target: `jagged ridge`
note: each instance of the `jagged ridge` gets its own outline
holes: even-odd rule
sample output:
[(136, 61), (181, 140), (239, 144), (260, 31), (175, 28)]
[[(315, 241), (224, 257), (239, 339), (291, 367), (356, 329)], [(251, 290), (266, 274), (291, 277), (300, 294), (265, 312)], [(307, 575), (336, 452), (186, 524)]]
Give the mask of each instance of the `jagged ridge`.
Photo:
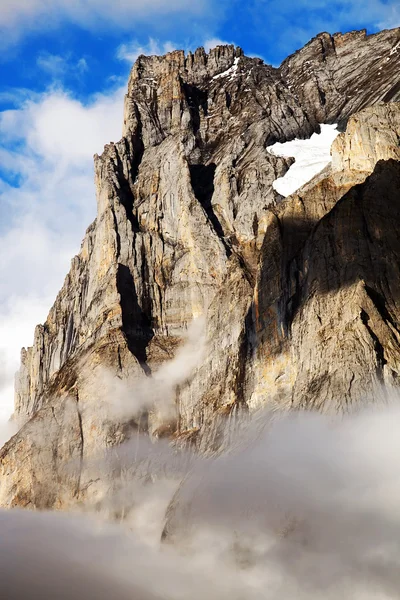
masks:
[[(44, 326), (37, 327), (34, 347), (23, 352), (22, 365), (16, 387), (16, 416), (29, 422), (2, 452), (3, 476), (1, 503), (43, 506), (63, 505), (95, 494), (96, 487), (90, 475), (80, 469), (73, 485), (61, 466), (69, 454), (54, 453), (61, 438), (72, 454), (88, 457), (97, 449), (120, 443), (136, 431), (137, 421), (111, 423), (95, 379), (104, 367), (119, 378), (133, 380), (150, 376), (159, 365), (173, 356), (192, 318), (205, 313), (207, 318), (207, 352), (203, 364), (177, 392), (177, 422), (165, 424), (156, 409), (146, 417), (151, 434), (160, 435), (164, 431), (196, 444), (204, 452), (221, 447), (219, 423), (225, 416), (264, 404), (337, 406), (344, 390), (315, 357), (330, 335), (313, 337), (319, 312), (310, 301), (309, 265), (314, 253), (310, 235), (318, 221), (322, 223), (354, 185), (363, 183), (380, 159), (398, 158), (393, 140), (399, 135), (397, 105), (391, 113), (380, 107), (350, 121), (346, 136), (335, 146), (333, 166), (284, 203), (271, 184), (285, 172), (292, 161), (271, 155), (267, 147), (274, 142), (309, 137), (324, 122), (339, 122), (344, 126), (352, 113), (377, 102), (400, 99), (398, 72), (400, 29), (369, 36), (364, 32), (341, 35), (321, 34), (276, 69), (243, 55), (240, 49), (225, 45), (206, 54), (202, 48), (187, 56), (179, 50), (162, 57), (140, 57), (132, 70), (125, 105), (123, 141), (107, 146), (102, 156), (95, 158), (98, 213)], [(347, 391), (346, 402), (355, 401), (372, 382), (357, 386), (376, 359), (377, 341), (385, 348), (371, 317), (371, 308), (363, 306), (358, 322), (367, 337), (360, 374), (351, 366), (341, 375)], [(54, 424), (48, 428), (47, 473), (39, 476), (41, 447), (33, 432), (39, 422), (46, 426), (48, 418)], [(324, 296), (341, 307), (345, 292), (340, 286)], [(328, 303), (323, 310), (343, 324), (343, 316)], [(340, 345), (333, 343), (328, 362), (341, 358)], [(28, 474), (18, 470), (20, 461), (28, 457), (32, 465)], [(389, 134), (374, 139), (376, 125)], [(347, 347), (355, 341), (343, 326)], [(38, 491), (30, 481), (43, 479), (43, 486)], [(370, 282), (365, 285), (377, 295), (383, 293)], [(62, 492), (53, 489), (54, 481), (62, 481)], [(390, 371), (397, 372), (396, 349)], [(396, 313), (386, 307), (387, 314), (396, 323)], [(352, 312), (358, 301), (349, 295)], [(363, 155), (369, 156), (369, 164), (361, 164)]]

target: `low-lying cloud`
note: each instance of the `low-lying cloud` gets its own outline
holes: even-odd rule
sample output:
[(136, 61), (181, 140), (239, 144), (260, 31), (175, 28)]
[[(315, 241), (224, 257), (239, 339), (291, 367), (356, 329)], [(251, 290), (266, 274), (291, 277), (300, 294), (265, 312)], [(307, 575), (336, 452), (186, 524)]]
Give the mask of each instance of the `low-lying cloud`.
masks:
[(298, 597), (303, 598), (372, 598), (399, 598), (400, 536), (400, 469), (398, 465), (400, 442), (397, 432), (400, 421), (399, 397), (396, 392), (394, 402), (340, 418), (308, 413), (265, 416), (265, 420), (252, 425), (241, 448), (206, 464), (200, 474), (189, 477), (179, 492), (167, 528), (172, 538), (195, 548), (201, 543), (220, 548), (222, 555), (232, 560), (230, 548), (236, 547), (237, 559), (242, 563), (249, 582), (256, 583), (264, 598)]
[[(176, 388), (192, 376), (196, 368), (200, 367), (203, 361), (206, 345), (206, 322), (204, 317), (197, 317), (190, 325), (186, 333), (182, 346), (178, 349), (174, 358), (164, 363), (149, 377), (144, 376), (126, 380), (116, 378), (114, 374), (100, 367), (94, 371), (94, 385), (91, 391), (92, 395), (104, 404), (110, 419), (120, 421), (125, 421), (137, 417), (143, 412), (151, 410), (155, 419), (161, 424), (165, 424), (176, 418), (176, 408), (175, 404)], [(89, 412), (93, 409), (89, 406)]]
[[(1, 514), (0, 563), (2, 567), (2, 592), (10, 599), (59, 597), (66, 600), (81, 596), (103, 598), (114, 585), (113, 598), (184, 598), (220, 600), (298, 598), (306, 600), (347, 598), (357, 600), (400, 598), (400, 469), (398, 465), (400, 408), (398, 394), (390, 403), (342, 417), (329, 417), (311, 413), (263, 414), (250, 424), (240, 444), (217, 459), (193, 459), (179, 489), (171, 476), (163, 477), (162, 472), (177, 459), (178, 454), (161, 443), (159, 450), (165, 464), (142, 487), (128, 488), (134, 508), (124, 526), (111, 526), (101, 521), (50, 514), (9, 512)], [(160, 542), (166, 506), (177, 489), (168, 515), (166, 544)], [(130, 462), (128, 445), (122, 463)], [(143, 446), (141, 461), (147, 451)]]

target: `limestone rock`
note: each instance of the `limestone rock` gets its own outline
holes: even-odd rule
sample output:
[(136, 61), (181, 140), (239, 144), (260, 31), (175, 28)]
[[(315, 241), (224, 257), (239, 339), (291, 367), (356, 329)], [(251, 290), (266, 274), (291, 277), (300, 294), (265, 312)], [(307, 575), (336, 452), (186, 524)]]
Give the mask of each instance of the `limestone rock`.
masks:
[[(390, 104), (367, 108), (350, 119), (346, 132), (332, 144), (332, 165), (270, 213), (251, 312), (248, 353), (250, 357), (247, 384), (249, 403), (254, 408), (268, 400), (289, 407), (296, 405), (340, 410), (376, 391), (378, 382), (392, 385), (397, 376), (397, 343), (389, 331), (398, 321), (394, 289), (397, 284), (396, 267), (400, 250), (397, 241), (397, 212), (400, 200), (397, 185), (399, 163), (398, 147), (392, 141), (400, 138), (400, 104)], [(383, 346), (392, 358), (392, 367), (376, 377), (377, 364), (375, 332), (368, 324), (371, 314), (377, 314), (374, 302), (379, 306), (388, 330)]]
[[(140, 429), (193, 445), (203, 452), (213, 452), (228, 444), (235, 431), (236, 416), (261, 405), (342, 407), (380, 381), (395, 381), (397, 370), (396, 306), (395, 289), (374, 277), (367, 248), (388, 278), (398, 276), (385, 264), (384, 252), (398, 260), (395, 231), (398, 151), (400, 83), (398, 77), (400, 28), (371, 36), (361, 32), (333, 36), (321, 34), (275, 70), (258, 59), (245, 57), (239, 47), (221, 46), (206, 54), (203, 48), (187, 55), (178, 50), (163, 57), (139, 57), (131, 73), (125, 103), (123, 140), (109, 145), (95, 160), (98, 212), (45, 323), (36, 328), (34, 346), (24, 351), (16, 384), (15, 414), (23, 428), (1, 451), (0, 498), (1, 506), (61, 507), (101, 498), (113, 484), (113, 474), (95, 477), (85, 466), (87, 460), (130, 439)], [(273, 181), (285, 173), (292, 161), (267, 152), (270, 144), (311, 136), (323, 121), (348, 127), (333, 146), (333, 164), (285, 201), (273, 190)], [(162, 421), (162, 390), (158, 390), (152, 407), (137, 411), (134, 398), (183, 345), (189, 323), (198, 315), (206, 318), (206, 345), (203, 359), (174, 390), (175, 415)], [(122, 385), (131, 411), (117, 417), (108, 410)], [(327, 362), (342, 364), (350, 351), (352, 356), (338, 377), (323, 370)], [(345, 265), (346, 251), (354, 266), (351, 278)], [(387, 226), (390, 242), (381, 239)], [(222, 427), (228, 417), (232, 428)]]
[(363, 171), (370, 174), (379, 160), (387, 160), (391, 159), (400, 160), (400, 148), (399, 144), (400, 134), (400, 116), (397, 104), (387, 104), (374, 108), (366, 109), (359, 114), (350, 118), (345, 132), (338, 136), (333, 144), (332, 155), (332, 171)]

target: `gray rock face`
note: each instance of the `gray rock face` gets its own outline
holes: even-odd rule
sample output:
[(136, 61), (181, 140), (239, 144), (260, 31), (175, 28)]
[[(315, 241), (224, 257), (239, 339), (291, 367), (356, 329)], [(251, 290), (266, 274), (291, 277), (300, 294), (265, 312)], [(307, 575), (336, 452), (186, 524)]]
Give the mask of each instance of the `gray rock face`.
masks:
[(281, 67), (283, 77), (295, 92), (302, 106), (320, 122), (346, 121), (348, 117), (363, 108), (379, 102), (391, 102), (399, 100), (400, 87), (397, 74), (399, 55), (399, 30), (395, 29), (368, 36), (365, 30), (333, 35), (322, 33), (315, 38), (301, 50), (286, 60)]
[[(36, 328), (34, 346), (24, 351), (16, 384), (15, 414), (24, 427), (1, 451), (0, 505), (66, 506), (104, 492), (81, 465), (95, 453), (122, 443), (144, 426), (155, 436), (170, 435), (207, 453), (230, 441), (222, 438), (221, 421), (273, 401), (282, 406), (316, 406), (321, 409), (342, 408), (381, 381), (394, 382), (397, 374), (396, 291), (372, 274), (372, 262), (383, 261), (379, 272), (390, 280), (397, 275), (387, 266), (384, 251), (398, 260), (395, 231), (382, 243), (378, 231), (392, 230), (396, 212), (399, 106), (385, 103), (400, 100), (399, 57), (400, 28), (368, 37), (364, 32), (331, 36), (323, 33), (275, 69), (231, 46), (221, 46), (206, 54), (202, 48), (187, 56), (179, 50), (162, 57), (139, 57), (131, 73), (125, 104), (124, 138), (95, 157), (98, 215), (90, 228), (45, 324)], [(112, 419), (106, 405), (114, 391), (101, 383), (104, 371), (110, 379), (129, 382), (132, 395), (141, 382), (151, 381), (163, 364), (172, 359), (183, 343), (189, 323), (197, 316), (206, 316), (206, 342), (202, 360), (175, 390), (176, 415), (165, 420), (156, 403), (141, 416), (133, 408), (128, 418)], [(309, 137), (324, 122), (339, 122), (348, 129), (334, 142), (332, 165), (284, 202), (274, 189), (272, 183), (286, 172), (292, 161), (268, 153), (271, 143)], [(325, 370), (327, 364), (337, 364), (337, 373)]]
[[(288, 406), (316, 406), (323, 410), (331, 408), (346, 410), (347, 405), (376, 390), (374, 347), (376, 342), (372, 331), (369, 342), (370, 354), (362, 355), (362, 344), (351, 328), (361, 321), (360, 294), (366, 281), (378, 274), (379, 254), (384, 262), (389, 260), (389, 250), (371, 234), (379, 224), (387, 236), (396, 235), (397, 223), (392, 211), (396, 211), (399, 198), (395, 182), (399, 155), (398, 141), (400, 137), (400, 104), (372, 106), (350, 118), (346, 132), (340, 135), (332, 145), (332, 164), (296, 193), (269, 211), (269, 219), (248, 326), (248, 363), (246, 387), (249, 404), (254, 407), (264, 404), (266, 399)], [(381, 217), (365, 214), (361, 221), (352, 214), (345, 215), (344, 207), (356, 194), (368, 196), (371, 210), (376, 210)], [(375, 299), (380, 295), (384, 306), (391, 303), (393, 323), (398, 322), (392, 293), (377, 281), (369, 284)], [(340, 205), (341, 239), (327, 235)], [(311, 240), (322, 227), (325, 246), (316, 249)], [(378, 381), (391, 384), (398, 369), (394, 366), (392, 375), (388, 373)], [(393, 271), (388, 277), (391, 285), (396, 286), (396, 277)], [(320, 265), (320, 274), (313, 271), (313, 260)], [(388, 181), (383, 185), (383, 172), (387, 173)], [(362, 212), (362, 201), (356, 208)]]

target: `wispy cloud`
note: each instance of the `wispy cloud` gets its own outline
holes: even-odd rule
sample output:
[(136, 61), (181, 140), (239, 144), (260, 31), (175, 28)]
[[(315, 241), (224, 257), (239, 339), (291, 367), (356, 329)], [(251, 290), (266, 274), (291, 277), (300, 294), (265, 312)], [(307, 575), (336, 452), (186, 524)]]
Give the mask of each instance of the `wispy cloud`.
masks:
[(117, 50), (117, 58), (128, 61), (130, 63), (134, 63), (140, 55), (144, 55), (148, 56), (155, 55), (163, 55), (177, 49), (182, 49), (186, 51), (194, 51), (198, 46), (203, 46), (207, 52), (216, 47), (222, 45), (234, 44), (234, 42), (229, 42), (216, 37), (206, 38), (203, 42), (200, 38), (197, 43), (187, 43), (181, 44), (177, 42), (167, 41), (163, 42), (157, 39), (150, 37), (147, 43), (143, 44), (134, 39), (128, 43), (125, 43), (119, 46)]
[(221, 45), (229, 45), (233, 43), (234, 42), (229, 42), (222, 40), (223, 39), (213, 37), (213, 38), (206, 39), (203, 44), (204, 48), (208, 53), (211, 49)]
[(0, 202), (2, 206), (2, 222), (0, 229), (0, 351), (3, 355), (4, 372), (0, 394), (0, 413), (11, 412), (12, 402), (13, 373), (18, 366), (20, 347), (32, 344), (34, 325), (44, 320), (68, 270), (71, 258), (77, 252), (85, 230), (95, 215), (95, 191), (93, 181), (93, 153), (102, 151), (104, 144), (120, 138), (124, 87), (97, 96), (86, 104), (79, 103), (63, 89), (57, 88), (27, 99), (25, 94), (18, 109), (0, 113)]
[(378, 28), (389, 28), (400, 27), (400, 7), (397, 2), (393, 4), (389, 4), (386, 11), (382, 14), (381, 19), (378, 23)]
[[(400, 482), (398, 425), (400, 418), (398, 394), (390, 394), (394, 397), (386, 405), (339, 417), (318, 415), (311, 412), (261, 414), (237, 437), (235, 448), (216, 458), (198, 457), (140, 437), (97, 457), (86, 466), (96, 490), (92, 495), (93, 504), (82, 502), (80, 510), (94, 511), (97, 518), (29, 510), (0, 512), (0, 561), (3, 568), (1, 586), (3, 598), (110, 599), (170, 600), (180, 598), (220, 600), (226, 599), (269, 600), (296, 598), (303, 600), (337, 599), (368, 600), (393, 600), (399, 597)], [(109, 524), (109, 519), (122, 514), (126, 524), (124, 528)], [(168, 543), (161, 545), (160, 539), (167, 515)]]
[(217, 20), (223, 10), (222, 6), (228, 3), (224, 0), (217, 7), (212, 0), (201, 0), (189, 3), (185, 0), (170, 0), (166, 2), (162, 0), (120, 0), (116, 3), (105, 0), (2, 0), (0, 7), (0, 30), (3, 34), (2, 44), (17, 40), (32, 30), (46, 30), (67, 22), (92, 30), (116, 28), (127, 31), (142, 23), (146, 23), (161, 30), (165, 28), (167, 21), (173, 26), (177, 25), (175, 16), (179, 14), (179, 30), (184, 22), (190, 24), (192, 19), (201, 19)]
[(299, 0), (295, 3), (290, 0), (253, 0), (241, 10), (248, 15), (251, 15), (253, 26), (264, 39), (274, 40), (274, 46), (268, 41), (269, 53), (274, 49), (280, 53), (282, 58), (288, 53), (300, 47), (319, 32), (326, 31), (332, 33), (354, 29), (367, 28), (371, 30), (400, 26), (400, 8), (398, 0)]
[(137, 40), (133, 40), (127, 43), (120, 45), (117, 50), (117, 58), (126, 61), (133, 64), (140, 55), (163, 55), (176, 49), (180, 46), (179, 45), (170, 41), (162, 42), (153, 38), (149, 38), (148, 42), (144, 44), (139, 43)]
[(82, 57), (78, 60), (73, 60), (70, 55), (64, 56), (43, 52), (38, 56), (37, 65), (40, 69), (48, 74), (55, 79), (60, 79), (69, 74), (69, 75), (73, 74), (79, 77), (85, 73), (89, 69), (86, 59)]

